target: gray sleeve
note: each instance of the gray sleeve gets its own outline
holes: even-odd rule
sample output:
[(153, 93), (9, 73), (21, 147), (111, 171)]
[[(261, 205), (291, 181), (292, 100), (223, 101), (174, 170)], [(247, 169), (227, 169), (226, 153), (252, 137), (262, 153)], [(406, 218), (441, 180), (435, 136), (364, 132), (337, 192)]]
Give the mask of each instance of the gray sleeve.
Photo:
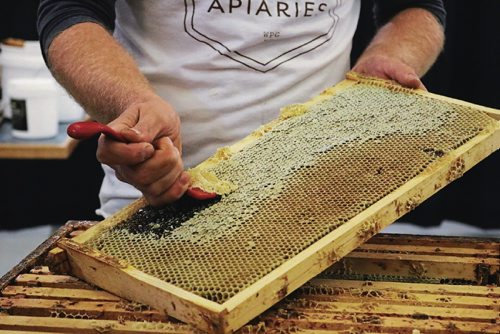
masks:
[(43, 56), (47, 63), (47, 53), (52, 40), (61, 32), (75, 24), (85, 22), (93, 22), (101, 25), (111, 32), (114, 30), (115, 20), (115, 4), (116, 0), (40, 0), (38, 15), (37, 25)]
[(374, 0), (374, 13), (376, 24), (380, 26), (386, 23), (394, 16), (398, 13), (408, 8), (421, 8), (427, 10), (434, 15), (436, 19), (444, 28), (446, 23), (446, 11), (442, 0)]

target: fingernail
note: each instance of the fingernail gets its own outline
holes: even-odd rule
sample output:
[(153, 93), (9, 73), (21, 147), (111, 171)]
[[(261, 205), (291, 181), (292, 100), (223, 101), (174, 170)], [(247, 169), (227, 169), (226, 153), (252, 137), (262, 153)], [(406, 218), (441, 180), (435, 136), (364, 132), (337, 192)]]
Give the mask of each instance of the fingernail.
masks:
[(144, 160), (149, 159), (154, 153), (154, 147), (150, 144), (146, 144), (145, 146), (144, 144), (144, 148), (143, 152), (144, 156)]
[(408, 73), (407, 75), (407, 79), (414, 80), (419, 80), (418, 76), (417, 75), (412, 73)]

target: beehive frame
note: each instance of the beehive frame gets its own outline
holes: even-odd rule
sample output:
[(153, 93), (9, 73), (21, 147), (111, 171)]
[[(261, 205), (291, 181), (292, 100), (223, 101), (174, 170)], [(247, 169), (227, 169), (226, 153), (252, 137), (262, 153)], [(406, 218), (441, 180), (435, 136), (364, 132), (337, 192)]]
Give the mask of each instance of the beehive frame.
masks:
[[(139, 200), (72, 240), (63, 240), (58, 244), (67, 251), (74, 274), (109, 291), (125, 298), (150, 305), (177, 319), (190, 323), (203, 330), (215, 333), (229, 333), (239, 328), (347, 254), (372, 236), (452, 181), (500, 147), (500, 127), (497, 122), (495, 127), (485, 130), (456, 149), (439, 158), (432, 166), (328, 234), (222, 304), (211, 301), (140, 271), (122, 260), (101, 253), (84, 245), (88, 241), (131, 216), (135, 212), (146, 205), (144, 199)], [(386, 81), (349, 74), (348, 79), (329, 89), (306, 104), (313, 104), (360, 83), (384, 87), (396, 91), (417, 94), (458, 105), (464, 105), (486, 113), (496, 119), (500, 119), (500, 113), (496, 110), (475, 105), (421, 91), (411, 91)], [(228, 148), (229, 152), (235, 153), (243, 149), (259, 138), (261, 134), (257, 132)], [(196, 168), (203, 168), (217, 163), (217, 159), (209, 159)], [(277, 119), (266, 126), (270, 129), (281, 121)]]

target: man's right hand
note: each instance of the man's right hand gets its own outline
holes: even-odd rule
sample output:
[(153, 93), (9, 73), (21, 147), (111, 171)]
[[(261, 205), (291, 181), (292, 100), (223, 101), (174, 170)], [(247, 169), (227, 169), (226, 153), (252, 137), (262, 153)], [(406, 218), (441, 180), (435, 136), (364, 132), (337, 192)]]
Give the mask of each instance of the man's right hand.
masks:
[(92, 118), (108, 125), (125, 136), (129, 143), (123, 143), (101, 136), (98, 146), (97, 157), (99, 161), (114, 168), (119, 179), (131, 184), (140, 190), (151, 205), (159, 206), (178, 199), (187, 189), (190, 181), (188, 175), (183, 170), (181, 154), (180, 122), (178, 116), (171, 106), (155, 94), (154, 90), (133, 59), (101, 24), (90, 22), (82, 22), (71, 26), (58, 34), (51, 43), (47, 54), (52, 73), (83, 107)]
[(132, 104), (114, 120), (107, 125), (120, 133), (127, 139), (128, 143), (119, 142), (102, 135), (99, 139), (97, 151), (97, 158), (100, 162), (111, 166), (115, 171), (118, 179), (132, 185), (141, 191), (150, 205), (157, 206), (164, 205), (181, 197), (187, 189), (190, 183), (189, 176), (183, 170), (180, 128), (180, 121), (178, 115), (169, 104), (157, 96), (153, 96), (144, 102)]

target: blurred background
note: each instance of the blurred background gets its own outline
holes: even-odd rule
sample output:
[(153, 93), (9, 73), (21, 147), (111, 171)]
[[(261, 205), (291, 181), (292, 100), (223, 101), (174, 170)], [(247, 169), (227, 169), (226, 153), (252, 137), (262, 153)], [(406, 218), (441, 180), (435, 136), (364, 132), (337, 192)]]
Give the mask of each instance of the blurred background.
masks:
[[(103, 174), (95, 158), (96, 140), (90, 140), (79, 144), (68, 159), (0, 159), (0, 277), (52, 233), (54, 229), (70, 220), (99, 220), (94, 211), (98, 206), (97, 196)], [(500, 1), (490, 0), (467, 1), (463, 0), (445, 0), (447, 12), (446, 42), (444, 50), (437, 62), (423, 80), (429, 91), (451, 97), (494, 108), (500, 108), (500, 40), (499, 36), (500, 28)], [(500, 152), (496, 152), (473, 169), (425, 202), (412, 212), (400, 219), (401, 224), (391, 226), (388, 231), (421, 234), (434, 234), (500, 237)], [(37, 0), (0, 1), (0, 40), (7, 38), (17, 38), (27, 40), (37, 40), (36, 25)], [(372, 0), (362, 0), (362, 10), (359, 27), (355, 37), (352, 58), (353, 63), (375, 33), (372, 10)]]

